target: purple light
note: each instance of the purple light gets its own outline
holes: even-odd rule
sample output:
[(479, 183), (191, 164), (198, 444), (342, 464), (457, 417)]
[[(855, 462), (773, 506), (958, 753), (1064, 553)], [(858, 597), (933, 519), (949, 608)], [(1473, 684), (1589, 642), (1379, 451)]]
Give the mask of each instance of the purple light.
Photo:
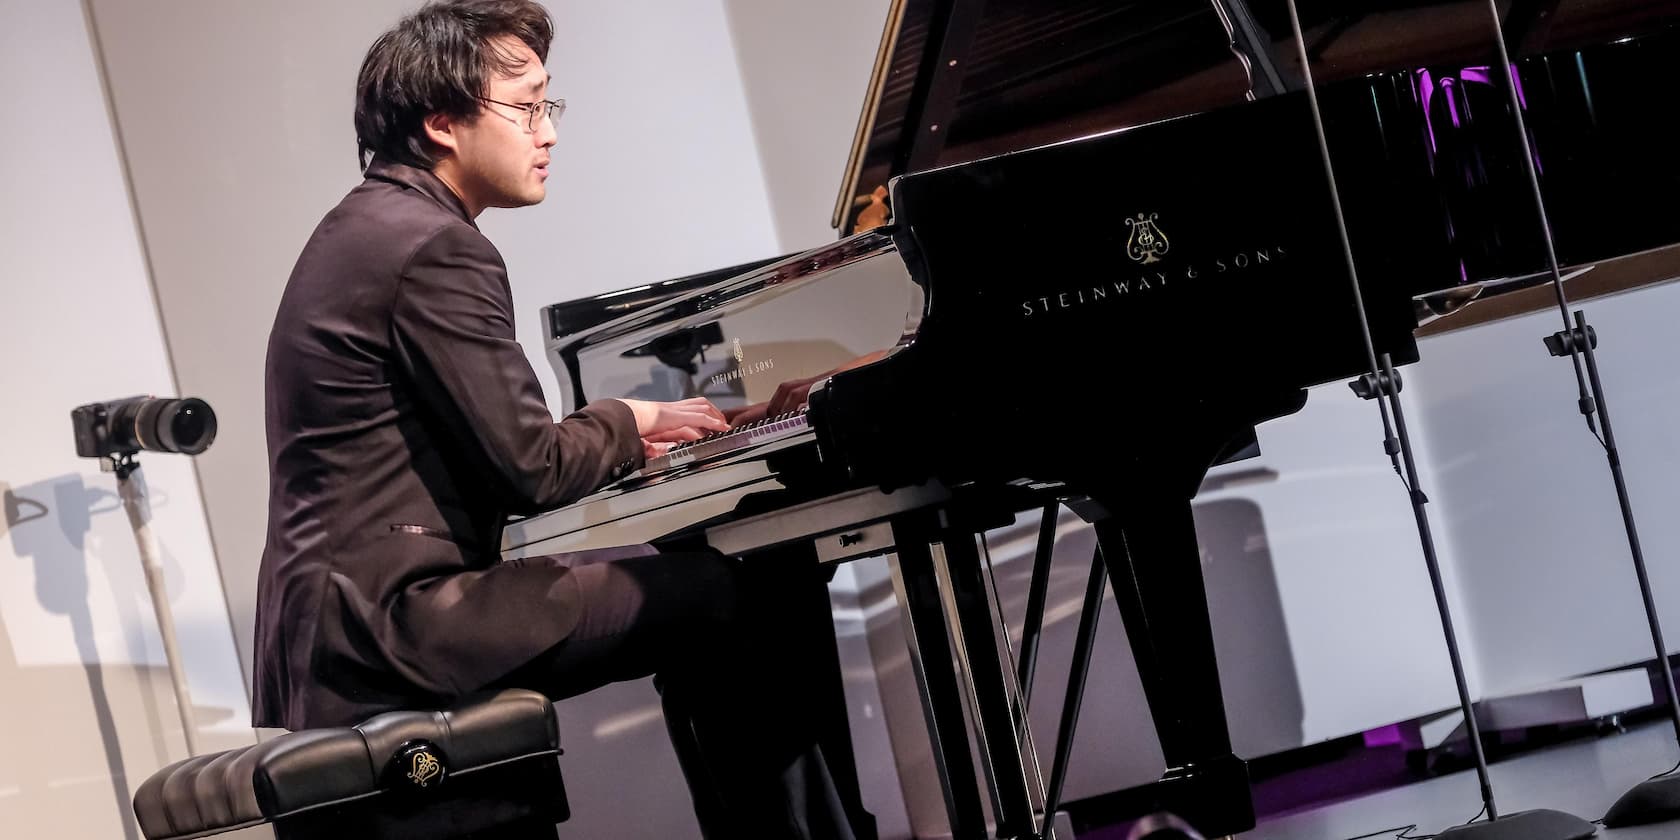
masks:
[[(1491, 66), (1484, 66), (1463, 67), (1459, 74), (1460, 79), (1467, 82), (1473, 82), (1491, 85), (1495, 83), (1491, 76)], [(1513, 81), (1519, 102), (1519, 106), (1525, 110), (1527, 109), (1526, 98), (1521, 84), (1520, 75), (1516, 72), (1516, 68), (1513, 63), (1510, 67), (1510, 77)]]
[(1394, 745), (1404, 745), (1404, 738), (1399, 723), (1367, 731), (1363, 735), (1366, 748)]
[(1438, 144), (1432, 123), (1430, 106), (1434, 93), (1434, 85), (1432, 77), (1427, 69), (1419, 69), (1417, 79), (1417, 85), (1422, 103), (1422, 110), (1430, 143), (1430, 150), (1432, 155), (1438, 151)]
[(1453, 94), (1456, 80), (1449, 77), (1441, 79), (1441, 85), (1446, 98), (1449, 113), (1452, 123), (1455, 128), (1461, 127), (1462, 123), (1456, 105), (1456, 98)]

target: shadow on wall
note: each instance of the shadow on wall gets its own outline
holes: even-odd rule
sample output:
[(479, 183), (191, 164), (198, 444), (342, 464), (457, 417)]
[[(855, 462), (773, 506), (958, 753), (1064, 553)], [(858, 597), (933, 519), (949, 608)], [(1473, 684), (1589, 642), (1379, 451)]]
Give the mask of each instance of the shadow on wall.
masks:
[[(122, 751), (97, 650), (88, 595), (89, 587), (85, 543), (94, 515), (121, 510), (116, 494), (89, 490), (77, 474), (12, 489), (0, 481), (0, 494), (3, 498), (6, 528), (16, 559), (32, 561), (37, 601), (47, 613), (67, 617), (82, 665), (106, 759), (113, 794), (126, 840), (136, 840), (137, 832), (130, 808)], [(18, 695), (50, 703), (52, 692), (38, 690), (18, 666), (10, 643), (0, 664), (8, 672), (4, 682), (21, 690)], [(39, 715), (19, 719), (49, 721), (51, 712), (42, 708)], [(24, 784), (51, 782), (38, 775), (17, 781)], [(157, 730), (158, 709), (146, 708), (146, 713)]]
[(1226, 499), (1195, 504), (1193, 510), (1201, 543), (1202, 562), (1227, 714), (1236, 753), (1249, 759), (1303, 746), (1305, 709), (1260, 505), (1246, 499)]
[[(8, 738), (8, 752), (25, 760), (0, 763), (0, 794), (24, 803), (20, 816), (26, 824), (52, 825), (65, 836), (110, 836), (119, 822), (124, 840), (139, 840), (130, 802), (129, 767), (141, 775), (172, 760), (171, 750), (180, 751), (179, 719), (169, 704), (167, 667), (150, 664), (144, 629), (153, 623), (150, 599), (126, 517), (112, 483), (110, 488), (89, 487), (77, 473), (13, 487), (0, 480), (0, 536), (11, 552), (0, 551), (0, 562), (29, 565), (8, 571), (8, 580), (32, 582), (33, 602), (11, 598), (0, 602), (0, 714), (19, 724)], [(162, 559), (166, 577), (178, 582), (183, 570), (165, 547)], [(97, 805), (89, 785), (106, 786), (115, 817)], [(195, 709), (200, 722), (228, 717), (230, 709)], [(155, 508), (168, 503), (161, 492), (150, 499)]]

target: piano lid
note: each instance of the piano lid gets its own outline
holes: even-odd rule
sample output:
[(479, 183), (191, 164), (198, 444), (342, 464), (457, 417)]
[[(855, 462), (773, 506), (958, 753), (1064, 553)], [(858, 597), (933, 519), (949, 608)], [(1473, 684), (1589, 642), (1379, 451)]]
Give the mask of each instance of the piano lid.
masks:
[[(1202, 111), (1301, 85), (1295, 46), (1284, 0), (892, 0), (831, 223), (842, 237), (888, 221), (884, 186), (893, 176)], [(1297, 0), (1316, 82), (1323, 84), (1374, 72), (1485, 60), (1492, 47), (1486, 3), (1391, 0)], [(1645, 0), (1514, 0), (1500, 3), (1513, 58), (1604, 43), (1619, 37), (1643, 34), (1675, 20), (1680, 4)], [(1248, 71), (1232, 44), (1244, 49)]]

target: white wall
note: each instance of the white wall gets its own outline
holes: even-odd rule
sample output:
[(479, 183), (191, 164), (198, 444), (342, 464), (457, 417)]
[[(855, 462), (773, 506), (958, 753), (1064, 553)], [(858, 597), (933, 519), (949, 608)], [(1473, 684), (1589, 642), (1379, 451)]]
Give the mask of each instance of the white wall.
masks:
[(725, 0), (742, 86), (746, 93), (779, 243), (785, 252), (802, 250), (839, 237), (830, 222), (888, 10), (888, 0)]
[[(69, 412), (75, 405), (139, 394), (176, 394), (114, 136), (105, 115), (105, 95), (80, 4), (0, 0), (0, 75), (11, 81), (0, 94), (0, 109), (14, 118), (0, 146), (0, 250), (5, 257), (0, 286), (0, 485), (6, 515), (0, 519), (0, 736), (9, 754), (0, 765), (0, 823), (14, 832), (76, 838), (136, 838), (128, 803), (134, 789), (153, 769), (185, 756), (185, 743), (133, 534), (115, 496), (116, 478), (74, 453)], [(247, 700), (192, 461), (184, 456), (153, 454), (141, 457), (200, 735), (201, 750), (222, 749), (251, 741)]]
[[(1570, 360), (1550, 357), (1540, 340), (1563, 327), (1554, 308), (1424, 340), (1422, 363), (1413, 377), (1424, 432), (1430, 442), (1440, 537), (1454, 549), (1468, 627), (1484, 693), (1499, 694), (1655, 657), (1608, 464), (1576, 408), (1576, 382)], [(1598, 358), (1639, 533), (1670, 651), (1680, 642), (1680, 522), (1671, 513), (1680, 501), (1680, 374), (1673, 365), (1680, 343), (1673, 326), (1680, 317), (1680, 284), (1669, 283), (1579, 303), (1600, 336)]]

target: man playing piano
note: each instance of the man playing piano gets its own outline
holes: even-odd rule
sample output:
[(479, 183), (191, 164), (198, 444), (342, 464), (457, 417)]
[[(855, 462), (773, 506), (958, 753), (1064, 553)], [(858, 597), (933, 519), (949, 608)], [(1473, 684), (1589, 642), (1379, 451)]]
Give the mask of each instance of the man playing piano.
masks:
[(562, 101), (549, 100), (544, 65), (553, 30), (543, 7), (527, 0), (463, 0), (430, 5), (405, 18), (371, 46), (357, 81), (354, 119), (365, 180), (328, 212), (304, 247), (282, 297), (269, 341), (265, 390), (271, 497), (257, 608), (254, 723), (293, 729), (352, 724), (385, 709), (435, 707), (481, 689), (521, 686), (564, 699), (614, 681), (654, 675), (706, 837), (871, 838), (874, 824), (858, 799), (837, 673), (815, 654), (832, 628), (826, 611), (803, 610), (826, 595), (817, 569), (790, 563), (761, 574), (713, 554), (661, 554), (647, 549), (497, 562), (504, 518), (564, 505), (637, 468), (649, 453), (728, 426), (716, 407), (702, 398), (668, 403), (602, 399), (555, 423), (514, 332), (514, 314), (503, 261), (473, 221), (487, 207), (521, 207), (541, 202)]

